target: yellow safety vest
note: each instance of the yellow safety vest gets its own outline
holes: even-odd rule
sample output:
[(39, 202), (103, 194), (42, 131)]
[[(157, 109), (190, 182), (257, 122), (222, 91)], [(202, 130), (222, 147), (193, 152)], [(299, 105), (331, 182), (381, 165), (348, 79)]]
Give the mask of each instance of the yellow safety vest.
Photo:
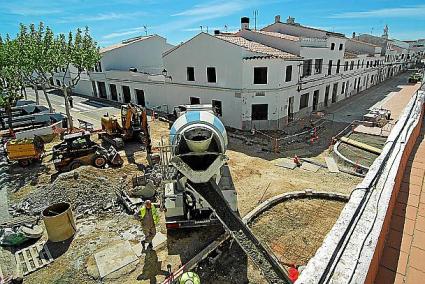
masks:
[[(154, 222), (155, 225), (159, 223), (159, 216), (158, 212), (156, 208), (152, 203), (151, 205), (151, 209)], [(144, 204), (140, 210), (140, 216), (142, 220), (143, 220), (146, 214), (147, 209), (146, 208)]]

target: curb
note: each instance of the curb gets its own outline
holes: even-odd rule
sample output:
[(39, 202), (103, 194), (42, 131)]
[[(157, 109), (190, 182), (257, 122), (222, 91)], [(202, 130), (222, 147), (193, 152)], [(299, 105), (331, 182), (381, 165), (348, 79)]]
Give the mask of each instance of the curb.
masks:
[(339, 193), (331, 192), (316, 191), (309, 189), (302, 191), (298, 191), (285, 193), (275, 196), (265, 201), (260, 204), (246, 215), (242, 219), (244, 223), (248, 225), (250, 223), (257, 217), (265, 211), (276, 205), (281, 202), (294, 199), (313, 198), (333, 200), (343, 201), (347, 202), (349, 199), (349, 195)]

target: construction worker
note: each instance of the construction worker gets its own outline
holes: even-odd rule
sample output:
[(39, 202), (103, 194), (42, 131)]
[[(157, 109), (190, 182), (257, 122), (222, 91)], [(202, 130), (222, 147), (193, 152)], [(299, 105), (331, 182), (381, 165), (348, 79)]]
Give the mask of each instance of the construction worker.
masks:
[(159, 216), (158, 212), (156, 208), (151, 202), (150, 200), (146, 200), (144, 204), (140, 210), (140, 216), (142, 223), (142, 227), (145, 237), (146, 238), (142, 241), (142, 245), (143, 251), (145, 248), (145, 243), (148, 243), (148, 248), (151, 249), (153, 248), (152, 241), (156, 234), (156, 224), (158, 224), (159, 220)]
[(192, 272), (188, 271), (190, 272), (186, 272), (183, 274), (182, 275), (180, 279), (180, 284), (199, 284), (201, 283), (200, 278), (196, 273)]

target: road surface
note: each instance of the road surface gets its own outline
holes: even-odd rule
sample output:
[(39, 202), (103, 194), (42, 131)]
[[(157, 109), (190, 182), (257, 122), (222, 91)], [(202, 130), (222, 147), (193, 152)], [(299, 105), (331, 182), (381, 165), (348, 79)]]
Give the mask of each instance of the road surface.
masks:
[[(73, 108), (71, 108), (71, 116), (73, 117), (74, 125), (78, 127), (78, 123), (77, 119), (80, 119), (89, 122), (93, 124), (95, 128), (100, 128), (100, 119), (106, 112), (110, 115), (116, 115), (120, 113), (120, 109), (107, 102), (101, 102), (76, 95), (73, 95)], [(55, 112), (59, 112), (65, 114), (65, 109), (64, 100), (63, 96), (59, 95), (55, 93), (48, 93), (53, 108)], [(35, 94), (33, 90), (27, 87), (27, 92), (28, 100), (36, 101)], [(39, 90), (40, 104), (43, 105), (48, 106), (43, 93), (42, 90)]]

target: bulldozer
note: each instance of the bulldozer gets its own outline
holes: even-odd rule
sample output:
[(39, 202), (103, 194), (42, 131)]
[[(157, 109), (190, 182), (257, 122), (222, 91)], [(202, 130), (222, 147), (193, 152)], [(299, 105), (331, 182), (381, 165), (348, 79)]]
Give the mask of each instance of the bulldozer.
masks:
[(108, 163), (115, 166), (121, 166), (123, 162), (122, 158), (112, 145), (108, 150), (94, 142), (90, 138), (90, 133), (86, 131), (84, 132), (80, 132), (69, 134), (64, 136), (64, 142), (54, 146), (52, 150), (52, 158), (55, 168), (59, 172), (61, 172), (73, 170), (83, 165), (92, 165), (98, 168), (103, 168)]
[(111, 117), (107, 112), (101, 119), (102, 132), (99, 133), (99, 138), (113, 146), (117, 149), (123, 149), (125, 141), (133, 140), (142, 142), (147, 148), (150, 147), (151, 142), (149, 132), (149, 128), (147, 118), (147, 113), (146, 109), (135, 104), (129, 103), (129, 104), (121, 106), (121, 111), (120, 115), (121, 121), (121, 125), (119, 122), (117, 116), (113, 115)]

